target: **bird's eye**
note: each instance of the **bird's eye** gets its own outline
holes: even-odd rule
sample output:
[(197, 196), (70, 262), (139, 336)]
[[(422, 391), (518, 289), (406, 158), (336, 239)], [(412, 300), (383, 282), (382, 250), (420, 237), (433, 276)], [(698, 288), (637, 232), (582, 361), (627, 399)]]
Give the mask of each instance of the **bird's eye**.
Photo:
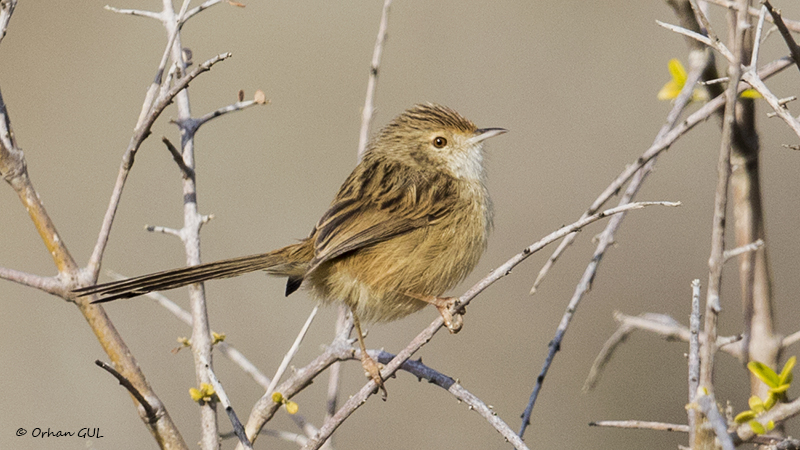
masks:
[(441, 149), (447, 145), (447, 141), (444, 137), (438, 136), (433, 139), (433, 143), (434, 147)]

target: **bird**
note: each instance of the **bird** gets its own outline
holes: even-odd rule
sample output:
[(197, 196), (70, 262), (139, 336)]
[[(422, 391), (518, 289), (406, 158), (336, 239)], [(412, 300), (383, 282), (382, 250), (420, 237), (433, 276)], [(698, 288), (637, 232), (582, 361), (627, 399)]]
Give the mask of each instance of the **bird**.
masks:
[(503, 128), (480, 128), (451, 108), (433, 103), (417, 104), (403, 112), (382, 128), (369, 142), (361, 160), (344, 182), (328, 208), (305, 239), (273, 251), (165, 271), (73, 290), (76, 296), (98, 296), (91, 303), (101, 303), (184, 286), (213, 279), (232, 277), (259, 270), (287, 278), (285, 296), (305, 286), (321, 304), (344, 303), (350, 309), (361, 351), (361, 362), (367, 376), (387, 395), (378, 365), (367, 353), (360, 322), (386, 322), (402, 318), (431, 304), (436, 307), (449, 331), (456, 334), (464, 325), (457, 299), (443, 295), (458, 284), (474, 269), (486, 247), (493, 220), (492, 203), (486, 185), (484, 140), (508, 132)]

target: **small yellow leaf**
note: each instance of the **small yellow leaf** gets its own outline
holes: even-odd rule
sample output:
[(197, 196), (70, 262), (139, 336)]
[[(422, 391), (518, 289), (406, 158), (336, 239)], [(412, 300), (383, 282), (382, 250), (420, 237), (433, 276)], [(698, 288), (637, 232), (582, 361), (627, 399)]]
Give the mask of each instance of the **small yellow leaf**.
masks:
[(779, 380), (781, 384), (790, 384), (792, 380), (792, 371), (796, 363), (797, 358), (793, 355), (785, 364), (779, 376)]
[(768, 432), (774, 429), (775, 425), (774, 421), (773, 420), (769, 420), (766, 427)]
[(668, 69), (672, 79), (682, 87), (686, 83), (687, 77), (687, 73), (683, 65), (677, 58), (672, 58), (668, 63)]
[(291, 401), (286, 401), (285, 405), (288, 414), (293, 415), (297, 413), (299, 409), (299, 405), (295, 402)]
[(221, 333), (212, 332), (212, 334), (213, 340), (212, 345), (214, 345), (225, 340), (227, 334)]
[(781, 394), (782, 394), (787, 391), (790, 386), (789, 384), (784, 384), (774, 388), (770, 388), (769, 391), (770, 393)]
[(759, 434), (763, 434), (767, 431), (766, 430), (762, 424), (755, 420), (752, 420), (748, 422), (750, 426), (754, 433)]
[(669, 100), (677, 98), (682, 88), (683, 87), (673, 80), (669, 80), (660, 90), (657, 95), (657, 100)]
[(203, 393), (199, 390), (193, 387), (189, 389), (190, 397), (191, 397), (193, 401), (198, 402), (204, 397)]
[(763, 98), (763, 96), (757, 91), (753, 89), (746, 89), (740, 94), (740, 98), (744, 98), (753, 99)]
[(779, 399), (780, 394), (775, 394), (777, 393), (770, 392), (767, 398), (764, 402), (764, 406), (765, 410), (769, 410), (776, 404)]
[(751, 410), (740, 412), (734, 419), (735, 422), (740, 424), (743, 423), (748, 422), (756, 417), (756, 414)]
[(770, 387), (774, 388), (779, 386), (780, 384), (778, 375), (776, 374), (774, 370), (762, 363), (757, 361), (752, 361), (747, 364), (748, 369), (757, 377)]
[(284, 400), (282, 394), (279, 392), (275, 392), (272, 394), (272, 398), (273, 402), (280, 404), (283, 403)]
[(757, 414), (765, 411), (764, 402), (757, 396), (751, 396), (748, 401), (751, 410)]

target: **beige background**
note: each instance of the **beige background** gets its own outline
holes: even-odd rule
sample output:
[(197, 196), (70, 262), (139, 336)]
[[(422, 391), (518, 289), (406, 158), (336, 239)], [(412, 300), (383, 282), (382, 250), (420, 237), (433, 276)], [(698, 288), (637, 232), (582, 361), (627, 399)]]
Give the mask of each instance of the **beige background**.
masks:
[[(607, 184), (651, 143), (670, 106), (654, 98), (667, 77), (667, 59), (686, 55), (684, 41), (656, 25), (654, 20), (675, 21), (663, 2), (395, 1), (377, 94), (377, 127), (415, 102), (432, 101), (449, 105), (482, 126), (503, 126), (512, 132), (489, 142), (490, 189), (496, 202), (496, 227), (486, 256), (456, 295), (528, 244), (578, 216)], [(353, 166), (368, 72), (382, 1), (250, 1), (244, 10), (220, 4), (186, 24), (182, 38), (197, 63), (227, 50), (235, 55), (192, 84), (191, 101), (196, 116), (235, 101), (237, 91), (263, 89), (272, 104), (215, 120), (203, 128), (196, 139), (200, 210), (218, 217), (203, 229), (204, 261), (269, 250), (305, 236)], [(597, 390), (584, 396), (579, 390), (595, 355), (615, 328), (612, 311), (667, 313), (686, 324), (692, 278), (706, 282), (719, 121), (712, 119), (681, 140), (662, 159), (639, 199), (683, 201), (682, 209), (648, 209), (630, 215), (577, 314), (543, 388), (525, 439), (532, 448), (672, 448), (686, 441), (681, 434), (588, 428), (590, 420), (635, 419), (685, 423), (686, 383), (685, 346), (638, 333), (621, 348)], [(163, 48), (165, 33), (155, 21), (104, 12), (102, 2), (22, 1), (0, 48), (0, 85), (34, 182), (73, 255), (83, 265), (91, 252), (121, 157)], [(125, 449), (156, 448), (123, 389), (93, 362), (106, 357), (74, 306), (34, 290), (0, 280), (0, 380), (0, 449)], [(593, 249), (590, 239), (601, 227), (589, 227), (532, 298), (527, 291), (550, 251), (535, 255), (473, 302), (460, 335), (440, 334), (418, 354), (431, 366), (458, 379), (516, 429), (551, 337)], [(402, 373), (388, 383), (389, 402), (372, 399), (336, 432), (337, 448), (423, 449), (509, 448), (492, 428), (442, 390)], [(178, 140), (169, 109), (139, 153), (111, 237), (103, 267), (133, 276), (185, 263), (177, 239), (142, 231), (145, 224), (180, 227), (182, 216), (179, 172), (158, 138), (162, 135)], [(271, 376), (313, 305), (303, 292), (284, 299), (283, 280), (256, 274), (207, 284), (212, 326)], [(800, 155), (779, 145), (798, 141), (759, 104), (765, 199), (780, 332), (789, 333), (798, 329)], [(106, 308), (192, 448), (198, 440), (198, 414), (186, 391), (195, 384), (190, 352), (170, 353), (188, 329), (148, 299), (112, 303)], [(54, 267), (11, 188), (0, 188), (0, 265), (43, 275), (55, 274)], [(437, 315), (428, 309), (402, 321), (370, 327), (369, 345), (396, 352)], [(216, 356), (216, 368), (239, 415), (245, 417), (262, 390), (222, 356)], [(739, 363), (724, 355), (718, 363), (718, 398), (743, 410), (748, 395), (746, 374)], [(328, 308), (318, 318), (294, 363), (303, 366), (331, 339), (336, 310)], [(724, 285), (722, 334), (738, 333), (741, 318), (735, 266), (728, 266)], [(324, 377), (296, 398), (302, 414), (319, 426), (326, 382)], [(100, 427), (103, 439), (15, 437), (17, 428), (74, 431), (84, 427)], [(792, 68), (770, 83), (780, 97), (797, 94), (798, 72)], [(357, 361), (345, 366), (342, 394), (347, 396), (365, 383)], [(764, 61), (785, 53), (776, 33), (765, 45)], [(255, 448), (296, 449), (295, 445), (262, 436)], [(268, 427), (297, 430), (282, 413)], [(128, 2), (114, 6), (158, 8), (160, 1)], [(777, 4), (789, 18), (800, 12), (792, 1)], [(175, 291), (168, 296), (186, 306), (185, 292)], [(716, 9), (713, 18), (722, 30), (725, 17)], [(231, 429), (223, 415), (222, 430)]]

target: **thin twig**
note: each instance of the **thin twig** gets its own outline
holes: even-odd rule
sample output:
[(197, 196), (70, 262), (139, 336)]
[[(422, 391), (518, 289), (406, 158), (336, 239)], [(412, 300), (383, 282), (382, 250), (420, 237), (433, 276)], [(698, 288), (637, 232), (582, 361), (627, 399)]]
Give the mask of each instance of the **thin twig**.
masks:
[(252, 450), (252, 446), (246, 435), (243, 426), (238, 418), (222, 385), (214, 372), (210, 367), (206, 367), (209, 375), (210, 382), (214, 389), (216, 395), (226, 412), (232, 425), (234, 434), (237, 436), (241, 445), (248, 450)]
[(180, 230), (168, 227), (152, 225), (144, 225), (144, 229), (149, 232), (153, 232), (170, 235), (175, 236), (179, 238), (181, 237), (181, 232)]
[(210, 112), (202, 116), (188, 120), (186, 124), (186, 127), (194, 132), (204, 124), (210, 120), (232, 112), (240, 111), (255, 105), (265, 105), (270, 102), (266, 100), (263, 101), (251, 100), (240, 101)]
[(716, 352), (717, 324), (717, 316), (720, 310), (720, 291), (723, 262), (726, 211), (728, 200), (727, 194), (730, 176), (730, 158), (735, 122), (735, 106), (738, 96), (738, 84), (743, 70), (740, 62), (743, 49), (744, 35), (744, 26), (737, 22), (736, 45), (735, 49), (737, 57), (733, 59), (729, 69), (730, 79), (729, 85), (726, 91), (726, 106), (723, 121), (723, 128), (717, 167), (718, 179), (716, 190), (713, 220), (711, 253), (709, 259), (709, 279), (707, 292), (704, 331), (706, 339), (702, 348), (701, 363), (700, 386), (713, 393), (713, 378), (714, 356)]
[[(704, 0), (708, 3), (714, 4), (720, 6), (730, 9), (734, 9), (736, 5), (735, 1), (731, 0)], [(792, 31), (800, 32), (800, 22), (792, 20), (784, 20), (783, 21), (787, 28)], [(751, 7), (747, 7), (747, 13), (752, 16), (759, 16), (759, 8)], [(773, 18), (769, 18), (770, 22), (775, 22)]]
[(764, 245), (763, 239), (759, 239), (754, 242), (747, 245), (735, 248), (730, 250), (726, 250), (723, 254), (723, 258), (725, 262), (732, 258), (748, 252), (756, 251)]
[(784, 349), (791, 345), (795, 344), (796, 342), (800, 341), (800, 331), (797, 331), (789, 335), (784, 338), (783, 339), (781, 343), (781, 348)]
[(161, 13), (150, 11), (131, 9), (122, 9), (106, 5), (104, 8), (109, 11), (116, 13), (125, 15), (129, 15), (154, 19), (161, 21), (162, 17)]
[(5, 279), (25, 286), (32, 287), (63, 298), (68, 295), (69, 290), (64, 287), (62, 280), (57, 277), (44, 277), (4, 267), (0, 267), (0, 279)]
[(162, 141), (165, 145), (175, 161), (182, 173), (184, 178), (190, 178), (195, 176), (194, 170), (186, 165), (180, 152), (169, 140), (166, 136), (162, 136)]
[(609, 427), (631, 429), (645, 429), (661, 431), (672, 431), (685, 433), (689, 431), (689, 426), (681, 424), (673, 424), (660, 422), (656, 422), (632, 420), (626, 421), (602, 421), (590, 422), (588, 426)]
[[(699, 385), (700, 363), (700, 324), (701, 320), (700, 311), (700, 279), (694, 279), (691, 284), (692, 290), (690, 324), (689, 329), (690, 333), (688, 361), (688, 398), (690, 403), (695, 401)], [(689, 442), (694, 442), (694, 436), (697, 417), (695, 408), (687, 408), (689, 440)]]
[(17, 0), (5, 0), (0, 2), (0, 43), (6, 35), (7, 31), (8, 24), (12, 15), (17, 4)]
[(306, 334), (318, 311), (319, 307), (317, 304), (312, 310), (289, 350), (284, 357), (280, 365), (272, 379), (272, 381), (267, 389), (267, 395), (271, 394), (280, 379), (284, 373), (289, 364), (296, 354)]
[(761, 39), (763, 28), (765, 18), (767, 10), (763, 5), (760, 11), (759, 18), (756, 29), (756, 33), (753, 42), (753, 48), (750, 63), (748, 67), (753, 68), (757, 67), (758, 56), (760, 51), (761, 43)]
[[(193, 175), (195, 166), (194, 145), (194, 130), (188, 129), (182, 125), (192, 117), (188, 89), (179, 89), (174, 97), (177, 110), (177, 117), (174, 122), (180, 127), (181, 141), (180, 154), (185, 165), (193, 170), (185, 173), (181, 180), (183, 204), (183, 226), (180, 231), (187, 266), (201, 264), (200, 251), (200, 230), (202, 226), (202, 216), (198, 211), (196, 179)], [(201, 282), (188, 287), (192, 320), (191, 347), (197, 384), (201, 386), (205, 383), (222, 386), (218, 382), (214, 373), (212, 348), (214, 341), (211, 334), (204, 287)], [(163, 14), (162, 24), (173, 41), (170, 50), (170, 57), (177, 74), (187, 74), (187, 60), (190, 56), (183, 48), (180, 32), (182, 18), (188, 9), (190, 0), (183, 0), (180, 10), (176, 14), (172, 0), (162, 0)], [(215, 450), (219, 448), (219, 435), (216, 397), (209, 401), (199, 403), (201, 437), (198, 445), (205, 450)], [(231, 420), (235, 430), (240, 423), (228, 404), (226, 410)], [(181, 83), (177, 80), (169, 91), (162, 89), (159, 98), (164, 98)], [(239, 425), (239, 436), (249, 445)], [(209, 64), (203, 63), (194, 69), (191, 74)], [(157, 100), (152, 108), (156, 110), (160, 104)]]
[(106, 363), (96, 359), (95, 364), (110, 373), (118, 380), (120, 384), (128, 390), (131, 395), (135, 397), (144, 410), (149, 422), (153, 422), (157, 420), (156, 411), (151, 407), (149, 403), (139, 391), (130, 381)]
[(757, 91), (772, 108), (779, 117), (794, 131), (796, 135), (800, 136), (800, 122), (791, 114), (783, 101), (775, 95), (770, 90), (758, 75), (751, 71), (747, 71), (742, 74), (742, 79), (749, 84)]
[(182, 16), (181, 22), (184, 23), (192, 17), (202, 11), (212, 6), (222, 2), (224, 0), (207, 0), (207, 1), (196, 7), (192, 9), (185, 12)]
[(699, 407), (710, 423), (718, 440), (724, 450), (734, 450), (735, 448), (733, 441), (727, 431), (727, 425), (724, 417), (720, 414), (713, 394), (709, 394), (699, 395), (696, 400)]
[[(324, 420), (327, 420), (335, 414), (338, 404), (338, 397), (339, 393), (342, 363), (337, 362), (330, 367)], [(352, 316), (348, 315), (348, 309), (346, 305), (342, 304), (337, 309), (338, 311), (335, 332), (335, 336), (341, 336), (344, 340), (349, 336), (352, 330), (353, 326)]]
[[(799, 70), (800, 68), (800, 48), (793, 38), (786, 24), (782, 18), (780, 11), (775, 9), (768, 0), (764, 0), (763, 5), (769, 12), (772, 17), (773, 21), (780, 32)], [(796, 31), (800, 30), (800, 27)]]
[[(725, 421), (720, 417), (714, 398), (714, 387), (713, 380), (715, 363), (718, 315), (721, 309), (720, 300), (722, 273), (724, 262), (724, 245), (725, 225), (727, 214), (728, 190), (731, 173), (730, 160), (736, 122), (735, 108), (738, 97), (738, 87), (742, 72), (742, 60), (744, 49), (745, 31), (748, 25), (744, 19), (745, 15), (741, 10), (736, 16), (733, 46), (735, 55), (730, 61), (728, 72), (730, 77), (730, 81), (725, 93), (726, 100), (717, 168), (718, 177), (715, 196), (710, 256), (708, 262), (709, 271), (703, 332), (705, 339), (700, 350), (700, 369), (699, 390), (704, 391), (696, 399), (705, 417), (711, 424), (717, 436), (724, 448), (733, 450), (733, 445), (727, 437)], [(693, 445), (698, 448), (711, 444), (713, 438), (702, 428), (705, 422), (698, 419), (695, 424)], [(744, 6), (747, 2), (740, 2), (740, 6)]]
[[(460, 382), (425, 365), (419, 360), (415, 361), (409, 359), (401, 365), (400, 369), (415, 376), (420, 380), (425, 380), (446, 390), (463, 403), (472, 411), (476, 412), (484, 418), (491, 425), (510, 443), (518, 450), (529, 449), (520, 437), (494, 412), (492, 408), (462, 386)], [(388, 364), (394, 359), (395, 355), (382, 351), (377, 352), (367, 351), (377, 361), (384, 364)], [(360, 358), (360, 350), (354, 355), (356, 359)]]
[(357, 156), (360, 161), (366, 149), (369, 138), (369, 130), (371, 121), (374, 114), (374, 98), (383, 47), (387, 36), (388, 16), (392, 0), (385, 0), (382, 10), (380, 24), (372, 58), (365, 102), (362, 112), (362, 117)]
[(726, 59), (730, 61), (735, 57), (725, 45), (718, 41), (715, 41), (706, 36), (676, 25), (670, 24), (656, 20), (657, 24), (669, 30), (696, 40), (713, 48), (720, 52)]
[[(277, 438), (287, 442), (293, 443), (303, 447), (308, 441), (308, 437), (301, 434), (280, 430), (267, 429), (265, 428), (258, 434)], [(223, 433), (219, 436), (223, 439), (234, 437), (233, 431), (228, 433)]]

